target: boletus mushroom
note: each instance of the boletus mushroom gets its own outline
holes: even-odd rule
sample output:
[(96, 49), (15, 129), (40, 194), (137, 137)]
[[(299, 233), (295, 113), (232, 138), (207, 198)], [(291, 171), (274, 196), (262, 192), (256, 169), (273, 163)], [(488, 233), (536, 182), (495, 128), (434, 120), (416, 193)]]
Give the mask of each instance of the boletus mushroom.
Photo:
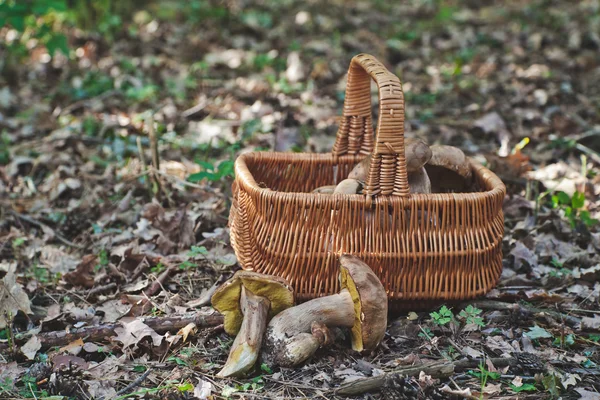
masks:
[(336, 188), (336, 185), (325, 185), (327, 186), (322, 186), (317, 188), (312, 191), (312, 193), (329, 194), (333, 194)]
[(472, 184), (472, 172), (470, 162), (463, 152), (458, 148), (452, 146), (442, 145), (431, 146), (432, 156), (425, 166), (425, 168), (431, 180), (431, 184), (433, 192), (464, 192)]
[(287, 309), (276, 315), (268, 324), (263, 349), (263, 357), (267, 363), (288, 367), (300, 364), (307, 359), (322, 345), (329, 341), (330, 334), (323, 327), (340, 327), (351, 328), (352, 347), (355, 351), (372, 350), (376, 348), (383, 338), (386, 330), (388, 305), (386, 291), (376, 275), (366, 263), (354, 256), (343, 254), (340, 258), (340, 272), (339, 277), (342, 289), (338, 294), (317, 298)]
[(341, 181), (334, 189), (333, 194), (354, 194), (361, 193), (363, 185), (359, 180), (349, 178)]
[[(427, 144), (422, 140), (414, 138), (405, 138), (404, 142), (405, 144), (405, 155), (407, 171), (409, 173), (418, 171), (432, 158), (432, 152)], [(368, 176), (368, 172), (371, 160), (371, 155), (369, 155), (353, 168), (349, 174), (348, 178), (357, 180), (361, 182), (366, 182)]]
[(240, 376), (250, 371), (258, 358), (266, 327), (269, 319), (278, 313), (294, 304), (294, 292), (284, 279), (254, 272), (241, 270), (236, 272), (233, 277), (216, 290), (211, 299), (213, 307), (224, 315), (224, 331), (232, 336), (237, 335), (232, 345), (227, 362), (217, 376), (221, 377)]

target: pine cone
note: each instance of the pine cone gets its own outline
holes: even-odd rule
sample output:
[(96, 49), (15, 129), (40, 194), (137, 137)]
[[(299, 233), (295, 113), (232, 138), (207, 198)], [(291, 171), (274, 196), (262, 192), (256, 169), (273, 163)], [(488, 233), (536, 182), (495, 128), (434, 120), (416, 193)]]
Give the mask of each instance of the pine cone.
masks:
[(523, 371), (527, 371), (535, 373), (537, 372), (541, 372), (545, 370), (545, 366), (543, 361), (536, 355), (531, 353), (525, 352), (518, 353), (514, 353), (513, 356), (517, 361), (518, 363), (517, 367), (523, 370)]
[(385, 379), (384, 384), (381, 390), (382, 398), (393, 400), (415, 400), (419, 399), (419, 395), (420, 389), (417, 383), (413, 382), (411, 378), (398, 374), (392, 374), (387, 375)]

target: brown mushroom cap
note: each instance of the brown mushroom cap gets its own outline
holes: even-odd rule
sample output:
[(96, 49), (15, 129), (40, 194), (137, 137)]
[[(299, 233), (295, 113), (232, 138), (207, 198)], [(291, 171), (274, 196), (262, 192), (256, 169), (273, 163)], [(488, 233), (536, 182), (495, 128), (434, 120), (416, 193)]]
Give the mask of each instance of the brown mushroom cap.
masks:
[(242, 286), (255, 295), (261, 297), (267, 298), (270, 302), (269, 319), (283, 310), (290, 307), (294, 304), (294, 297), (293, 290), (285, 280), (281, 278), (249, 271), (240, 270), (235, 273), (233, 277), (216, 290), (211, 299), (212, 306), (224, 315), (224, 330), (230, 335), (235, 335), (239, 332), (243, 319), (243, 314), (240, 306), (241, 290)]
[[(415, 138), (404, 138), (405, 150), (405, 155), (407, 170), (409, 172), (413, 172), (418, 170), (430, 160), (432, 156), (432, 153), (428, 145), (422, 140)], [(371, 155), (369, 155), (353, 168), (351, 172), (349, 173), (348, 178), (357, 180), (363, 182), (367, 181), (369, 167), (371, 160)]]
[(432, 152), (429, 146), (423, 141), (419, 139), (415, 138), (405, 138), (404, 142), (405, 144), (405, 154), (407, 170), (409, 172), (413, 172), (418, 170), (426, 164), (432, 157)]
[(470, 162), (463, 152), (458, 148), (452, 146), (442, 145), (431, 146), (432, 156), (425, 167), (431, 180), (435, 192), (442, 191), (463, 191), (471, 184), (472, 178), (472, 171)]
[(384, 337), (387, 325), (388, 301), (385, 289), (376, 275), (369, 266), (357, 257), (350, 255), (341, 255), (340, 260), (340, 274), (341, 286), (349, 291), (354, 304), (355, 316), (355, 323), (351, 329), (352, 341), (352, 347), (355, 351), (372, 350), (376, 348)]

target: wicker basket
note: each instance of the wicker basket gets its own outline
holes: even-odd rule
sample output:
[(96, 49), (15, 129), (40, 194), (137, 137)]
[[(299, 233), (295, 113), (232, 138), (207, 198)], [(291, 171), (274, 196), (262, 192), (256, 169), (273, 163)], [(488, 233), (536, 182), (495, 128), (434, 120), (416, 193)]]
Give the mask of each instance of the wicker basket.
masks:
[[(353, 58), (348, 72), (347, 89), (342, 119), (332, 154), (254, 152), (243, 154), (236, 160), (233, 199), (229, 220), (232, 244), (242, 268), (283, 277), (292, 284), (300, 301), (337, 292), (339, 287), (337, 276), (339, 254), (353, 254), (363, 259), (378, 275), (387, 291), (392, 309), (438, 301), (462, 300), (482, 295), (494, 287), (502, 271), (503, 203), (505, 187), (497, 175), (470, 159), (474, 178), (474, 190), (466, 193), (409, 194), (404, 151), (404, 98), (400, 81), (372, 56), (362, 54)], [(321, 186), (334, 184), (346, 178), (352, 167), (373, 151), (373, 156), (363, 194), (312, 194), (312, 190)], [(379, 116), (375, 136), (373, 132), (370, 91), (371, 79), (375, 80), (379, 90)]]

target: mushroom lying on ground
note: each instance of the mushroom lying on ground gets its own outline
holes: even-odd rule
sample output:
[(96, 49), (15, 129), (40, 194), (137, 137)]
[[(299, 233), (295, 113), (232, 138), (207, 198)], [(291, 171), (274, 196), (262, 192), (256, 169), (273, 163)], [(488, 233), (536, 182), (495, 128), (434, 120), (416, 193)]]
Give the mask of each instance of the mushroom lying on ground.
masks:
[(227, 362), (217, 376), (221, 377), (238, 376), (245, 374), (253, 367), (258, 357), (264, 334), (269, 318), (294, 304), (294, 298), (293, 291), (284, 279), (254, 272), (241, 270), (235, 273), (233, 277), (216, 290), (211, 299), (213, 307), (224, 315), (224, 331), (232, 336), (237, 335), (232, 345)]
[[(427, 144), (423, 140), (412, 138), (405, 138), (404, 142), (405, 144), (405, 155), (407, 171), (409, 173), (417, 171), (423, 167), (432, 157), (432, 152)], [(367, 180), (368, 172), (371, 160), (371, 156), (369, 155), (353, 168), (351, 172), (349, 173), (348, 178), (357, 180), (364, 183)]]
[(460, 149), (452, 146), (442, 145), (431, 146), (432, 156), (425, 168), (431, 180), (432, 190), (435, 192), (463, 192), (472, 184), (472, 173), (471, 166), (468, 159)]
[(338, 294), (317, 298), (285, 310), (274, 317), (267, 326), (263, 356), (267, 363), (288, 367), (296, 365), (306, 360), (323, 344), (328, 342), (329, 333), (322, 327), (342, 327), (351, 328), (352, 347), (355, 351), (374, 350), (383, 338), (386, 330), (388, 305), (386, 291), (376, 275), (366, 263), (354, 256), (343, 254), (340, 258), (340, 281), (342, 289)]

